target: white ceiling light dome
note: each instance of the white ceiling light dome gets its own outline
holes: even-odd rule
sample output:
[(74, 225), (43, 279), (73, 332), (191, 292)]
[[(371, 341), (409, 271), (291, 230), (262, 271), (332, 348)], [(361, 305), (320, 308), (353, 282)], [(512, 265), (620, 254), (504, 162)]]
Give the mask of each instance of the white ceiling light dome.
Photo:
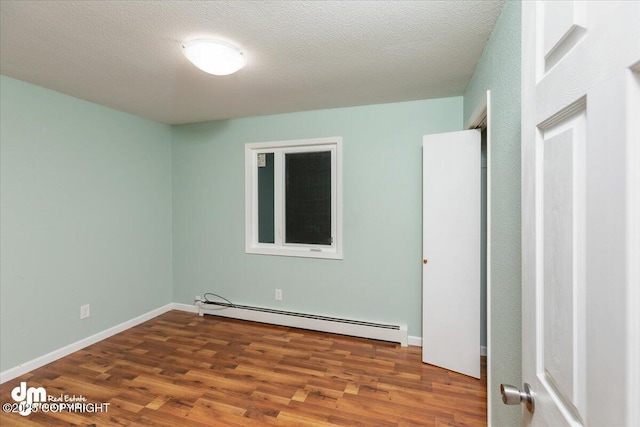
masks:
[(207, 73), (215, 75), (228, 75), (236, 72), (246, 65), (246, 59), (244, 53), (239, 48), (228, 42), (217, 39), (198, 39), (182, 43), (183, 54), (198, 68)]

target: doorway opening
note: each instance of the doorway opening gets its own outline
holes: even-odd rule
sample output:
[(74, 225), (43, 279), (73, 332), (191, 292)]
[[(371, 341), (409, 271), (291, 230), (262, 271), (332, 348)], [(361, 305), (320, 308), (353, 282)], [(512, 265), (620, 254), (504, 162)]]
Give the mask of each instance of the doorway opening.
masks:
[(466, 129), (481, 129), (481, 174), (480, 178), (481, 192), (481, 244), (480, 251), (481, 255), (480, 314), (481, 357), (485, 358), (487, 381), (487, 425), (491, 425), (491, 392), (492, 388), (491, 361), (491, 132), (490, 125), (491, 121), (490, 92), (488, 89), (485, 95), (479, 102), (469, 120)]

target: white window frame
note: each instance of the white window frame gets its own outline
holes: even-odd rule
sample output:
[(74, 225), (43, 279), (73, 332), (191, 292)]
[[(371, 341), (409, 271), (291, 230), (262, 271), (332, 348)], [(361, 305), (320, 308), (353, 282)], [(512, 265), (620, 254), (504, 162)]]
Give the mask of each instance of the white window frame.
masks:
[[(314, 258), (337, 259), (342, 259), (342, 137), (321, 138), (253, 143), (245, 144), (245, 253)], [(284, 154), (295, 152), (313, 152), (316, 151), (331, 151), (331, 202), (332, 212), (331, 225), (332, 245), (300, 244), (285, 243), (285, 207)], [(274, 153), (274, 231), (275, 243), (258, 243), (258, 170), (257, 161), (258, 153)]]

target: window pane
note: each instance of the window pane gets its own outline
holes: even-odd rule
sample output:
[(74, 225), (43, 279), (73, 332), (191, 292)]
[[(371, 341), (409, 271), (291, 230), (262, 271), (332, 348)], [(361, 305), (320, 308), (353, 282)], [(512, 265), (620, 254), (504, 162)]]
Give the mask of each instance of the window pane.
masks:
[(285, 199), (286, 243), (295, 243), (331, 245), (331, 151), (321, 152), (291, 153), (285, 154)]
[(274, 220), (274, 153), (258, 153), (258, 242), (263, 243), (275, 243)]

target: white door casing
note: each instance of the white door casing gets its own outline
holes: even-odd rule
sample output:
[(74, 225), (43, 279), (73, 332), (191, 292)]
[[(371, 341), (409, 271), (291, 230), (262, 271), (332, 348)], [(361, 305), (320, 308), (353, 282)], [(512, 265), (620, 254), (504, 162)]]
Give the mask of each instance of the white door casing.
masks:
[(535, 413), (524, 412), (524, 424), (535, 426), (639, 426), (640, 300), (638, 264), (640, 260), (638, 229), (640, 222), (639, 142), (640, 110), (640, 2), (550, 1), (546, 2), (523, 2), (522, 101), (522, 251), (523, 382), (531, 384), (535, 403)]
[(423, 266), (423, 362), (438, 366), (480, 379), (480, 198), (481, 176), (480, 166), (481, 130), (473, 130), (423, 136), (423, 260), (427, 261)]

